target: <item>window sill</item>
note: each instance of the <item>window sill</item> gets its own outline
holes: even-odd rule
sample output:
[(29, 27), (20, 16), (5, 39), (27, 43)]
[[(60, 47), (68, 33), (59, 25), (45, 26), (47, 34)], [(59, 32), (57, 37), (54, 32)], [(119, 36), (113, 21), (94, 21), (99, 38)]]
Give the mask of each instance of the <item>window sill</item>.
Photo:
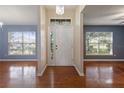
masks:
[(85, 56), (115, 56), (113, 54), (109, 54), (101, 55), (103, 54), (99, 55), (101, 54), (95, 54), (97, 55), (93, 54), (94, 55), (90, 54), (86, 54)]

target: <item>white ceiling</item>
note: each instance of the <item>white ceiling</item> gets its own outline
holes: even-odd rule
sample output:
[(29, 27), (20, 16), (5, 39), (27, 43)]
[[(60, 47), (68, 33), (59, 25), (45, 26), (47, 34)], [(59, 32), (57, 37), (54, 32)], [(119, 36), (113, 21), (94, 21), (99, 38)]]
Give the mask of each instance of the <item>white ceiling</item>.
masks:
[[(67, 10), (75, 10), (77, 6), (78, 5), (64, 5), (64, 9)], [(52, 10), (56, 11), (56, 5), (47, 5), (45, 6), (47, 10)]]
[(83, 12), (84, 14), (84, 24), (87, 25), (124, 25), (124, 5), (90, 5), (86, 6)]
[(4, 24), (11, 25), (36, 25), (38, 24), (39, 14), (39, 6), (27, 5), (16, 5), (18, 6), (14, 5), (6, 5), (8, 6), (3, 5), (3, 7), (1, 4), (0, 9), (0, 22), (3, 22)]
[[(27, 5), (0, 5), (0, 22), (3, 22), (4, 24), (11, 25), (35, 25), (39, 24), (40, 18), (40, 12), (39, 8), (40, 10), (39, 6)], [(78, 6), (74, 5), (65, 5), (65, 9), (68, 10), (73, 10)], [(54, 5), (46, 5), (46, 7), (45, 5), (46, 9), (51, 10), (55, 10), (56, 6)]]

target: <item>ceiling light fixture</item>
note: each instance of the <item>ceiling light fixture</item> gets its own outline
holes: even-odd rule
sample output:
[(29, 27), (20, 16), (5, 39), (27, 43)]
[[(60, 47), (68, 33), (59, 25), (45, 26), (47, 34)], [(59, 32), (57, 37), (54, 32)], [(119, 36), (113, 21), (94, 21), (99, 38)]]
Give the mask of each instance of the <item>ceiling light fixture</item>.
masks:
[(120, 24), (124, 24), (124, 21), (123, 21), (121, 22), (120, 23)]
[(3, 22), (0, 22), (0, 26), (2, 29), (3, 23)]
[(64, 13), (64, 6), (62, 5), (57, 5), (56, 8), (56, 14), (61, 15), (65, 14)]

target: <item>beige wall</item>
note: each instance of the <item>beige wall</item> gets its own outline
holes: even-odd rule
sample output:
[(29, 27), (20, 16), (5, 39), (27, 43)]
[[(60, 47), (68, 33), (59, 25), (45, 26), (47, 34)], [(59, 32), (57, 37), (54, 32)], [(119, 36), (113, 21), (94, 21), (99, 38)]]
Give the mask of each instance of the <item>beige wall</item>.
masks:
[(79, 6), (74, 10), (65, 10), (65, 11), (64, 15), (60, 16), (55, 13), (55, 10), (48, 10), (43, 7), (45, 6), (41, 6), (40, 9), (40, 23), (41, 39), (41, 48), (40, 46), (41, 50), (40, 51), (42, 56), (41, 56), (39, 61), (38, 64), (38, 74), (42, 75), (42, 74), (44, 71), (47, 64), (48, 54), (47, 55), (48, 45), (48, 31), (49, 23), (51, 18), (62, 19), (62, 18), (64, 19), (68, 18), (66, 19), (70, 19), (72, 20), (72, 24), (74, 28), (74, 51), (73, 55), (74, 61), (74, 65), (80, 76), (83, 76), (84, 75), (83, 70), (83, 44), (82, 46), (83, 42), (83, 27), (82, 29), (83, 25), (83, 16), (81, 14), (82, 9), (83, 11), (84, 6)]
[(74, 10), (65, 10), (64, 14), (62, 15), (57, 15), (55, 10), (47, 10), (47, 18), (48, 16), (47, 21), (49, 26), (50, 20), (51, 19), (55, 19), (53, 18), (58, 19), (71, 19), (72, 21), (72, 25), (74, 25), (75, 17), (74, 18), (75, 15)]
[(46, 43), (47, 45), (46, 40), (46, 11), (44, 7), (45, 6), (40, 6), (40, 39), (41, 45), (39, 49), (40, 49), (39, 52), (40, 50), (40, 55), (38, 63), (38, 75), (40, 75), (40, 77), (43, 73), (45, 69), (47, 62), (47, 53), (46, 55), (47, 51), (46, 49), (47, 49)]
[[(57, 15), (55, 10), (53, 10), (49, 9), (48, 11), (47, 9), (47, 20), (46, 18), (47, 22), (47, 35), (48, 33), (48, 28), (50, 23), (50, 19), (71, 19), (71, 23), (74, 28), (75, 20), (75, 10), (68, 10), (70, 9), (66, 10), (66, 8), (63, 15)], [(49, 59), (48, 65), (52, 66), (53, 65), (52, 61), (51, 63)], [(49, 48), (48, 50), (50, 50)], [(50, 60), (50, 57), (49, 58)]]
[(81, 77), (82, 75), (83, 77), (84, 73), (83, 68), (84, 70), (83, 65), (83, 44), (82, 46), (83, 42), (83, 37), (82, 39), (83, 35), (83, 30), (82, 25), (83, 27), (82, 23), (83, 25), (83, 16), (81, 16), (81, 11), (83, 10), (84, 6), (79, 6), (76, 8), (75, 17), (75, 24), (74, 39), (74, 63), (75, 67)]
[[(64, 14), (60, 16), (56, 14), (55, 10), (47, 10), (47, 17), (49, 17), (45, 20), (47, 20), (47, 26), (49, 26), (50, 20), (52, 17), (53, 19), (56, 18), (60, 19), (64, 18), (62, 19), (70, 18), (72, 20), (72, 24), (74, 28), (74, 54), (73, 52), (74, 65), (80, 76), (83, 76), (84, 75), (83, 68), (84, 70), (83, 65), (83, 16), (81, 15), (81, 11), (83, 10), (85, 6), (79, 6), (74, 10), (66, 10), (65, 8), (65, 12)], [(48, 32), (48, 29), (47, 30)]]

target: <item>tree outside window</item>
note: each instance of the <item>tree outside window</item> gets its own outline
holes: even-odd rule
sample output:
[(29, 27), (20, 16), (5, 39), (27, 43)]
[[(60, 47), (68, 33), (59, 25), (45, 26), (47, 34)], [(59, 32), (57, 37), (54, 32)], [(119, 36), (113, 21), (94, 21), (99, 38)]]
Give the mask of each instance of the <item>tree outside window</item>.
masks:
[(8, 55), (35, 55), (36, 53), (36, 33), (32, 31), (31, 32), (29, 31), (30, 32), (24, 31), (26, 32), (8, 32)]
[(113, 46), (112, 48), (113, 42), (113, 32), (86, 32), (86, 55), (112, 55), (113, 53)]

